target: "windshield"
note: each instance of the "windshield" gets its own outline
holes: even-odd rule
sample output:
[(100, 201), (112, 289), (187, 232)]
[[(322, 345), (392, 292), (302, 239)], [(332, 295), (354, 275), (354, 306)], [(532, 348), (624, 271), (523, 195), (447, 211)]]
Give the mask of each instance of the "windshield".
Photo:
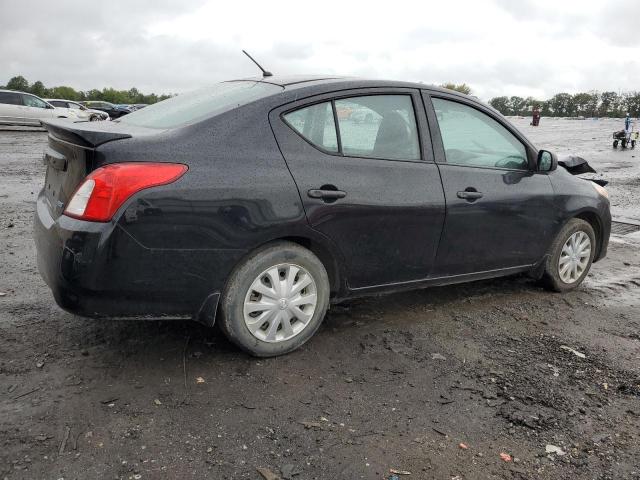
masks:
[(283, 87), (267, 83), (251, 81), (239, 81), (237, 82), (223, 82), (210, 87), (179, 95), (146, 107), (121, 117), (118, 121), (122, 123), (151, 128), (175, 128), (199, 121), (233, 109), (259, 99), (281, 92)]

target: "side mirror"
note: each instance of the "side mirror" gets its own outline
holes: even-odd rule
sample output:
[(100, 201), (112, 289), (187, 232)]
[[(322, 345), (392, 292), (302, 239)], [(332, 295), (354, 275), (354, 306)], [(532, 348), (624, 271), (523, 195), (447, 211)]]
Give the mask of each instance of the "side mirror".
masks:
[(557, 156), (553, 153), (549, 151), (545, 150), (540, 150), (538, 154), (537, 161), (537, 171), (542, 172), (549, 172), (553, 171), (557, 169), (558, 163)]

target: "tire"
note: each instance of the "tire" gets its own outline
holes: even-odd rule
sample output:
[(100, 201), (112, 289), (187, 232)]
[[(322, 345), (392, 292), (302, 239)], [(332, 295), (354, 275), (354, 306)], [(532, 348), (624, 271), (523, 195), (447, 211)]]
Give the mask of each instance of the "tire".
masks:
[[(288, 353), (300, 347), (313, 336), (321, 324), (328, 308), (330, 292), (328, 275), (321, 261), (310, 251), (294, 243), (282, 241), (268, 245), (254, 252), (240, 263), (232, 273), (222, 296), (219, 326), (228, 339), (245, 351), (257, 357), (270, 357)], [(275, 282), (271, 281), (276, 271), (282, 283), (276, 288), (283, 288), (276, 294)], [(310, 279), (312, 281), (299, 292), (294, 291)], [(290, 294), (287, 287), (289, 283), (293, 286)], [(261, 309), (261, 305), (269, 305), (269, 308)], [(288, 304), (295, 301), (299, 306)], [(315, 296), (315, 305), (310, 304)], [(266, 293), (259, 293), (256, 288)]]
[(632, 140), (631, 143), (631, 148), (634, 149), (636, 144), (636, 140)]
[[(557, 292), (566, 292), (574, 289), (579, 286), (587, 275), (591, 266), (597, 245), (594, 231), (591, 225), (587, 222), (581, 219), (574, 218), (567, 223), (558, 234), (552, 243), (545, 261), (545, 268), (542, 280), (545, 287)], [(570, 270), (572, 262), (570, 256), (567, 263), (567, 256), (570, 252), (563, 253), (563, 249), (569, 242), (572, 237), (578, 240), (578, 244), (582, 243), (586, 237), (589, 241), (589, 251), (587, 257), (576, 256), (580, 264), (584, 259), (587, 262), (575, 270), (577, 274), (569, 276), (574, 278), (567, 278), (566, 273), (563, 275), (560, 265), (560, 256), (564, 255), (564, 262), (569, 264)], [(587, 253), (582, 250), (582, 254)]]
[(621, 143), (622, 150), (623, 148), (624, 150), (627, 146), (627, 142), (626, 140), (622, 140)]
[(99, 119), (100, 118), (96, 115), (92, 115), (91, 117), (90, 115), (89, 121), (94, 122), (94, 121), (98, 121)]
[(618, 147), (618, 140), (614, 140), (613, 145), (613, 147), (614, 149)]

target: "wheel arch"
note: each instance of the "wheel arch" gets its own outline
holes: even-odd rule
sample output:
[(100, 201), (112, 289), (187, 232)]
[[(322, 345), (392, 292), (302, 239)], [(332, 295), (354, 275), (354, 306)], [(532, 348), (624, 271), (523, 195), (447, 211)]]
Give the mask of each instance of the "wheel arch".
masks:
[(343, 291), (345, 275), (340, 266), (344, 262), (339, 262), (334, 249), (326, 242), (306, 236), (287, 236), (272, 240), (270, 243), (281, 241), (288, 241), (299, 245), (309, 250), (317, 256), (323, 264), (327, 272), (329, 279), (331, 296), (338, 294)]
[(603, 242), (603, 224), (601, 218), (595, 210), (588, 209), (584, 209), (566, 217), (566, 219), (558, 224), (555, 231), (551, 237), (546, 249), (545, 254), (531, 271), (530, 274), (532, 278), (539, 279), (541, 278), (544, 272), (544, 267), (546, 259), (549, 254), (549, 250), (554, 240), (561, 230), (572, 220), (577, 218), (585, 221), (590, 224), (594, 231), (596, 238), (596, 249), (593, 262), (595, 263), (599, 259), (602, 252)]
[(586, 210), (576, 214), (573, 218), (577, 218), (585, 221), (590, 224), (594, 231), (596, 238), (596, 251), (594, 255), (594, 262), (598, 260), (600, 257), (602, 247), (603, 233), (603, 227), (602, 222), (600, 218), (596, 212), (590, 210)]
[(289, 235), (284, 235), (270, 238), (256, 245), (247, 251), (242, 257), (238, 259), (219, 292), (214, 292), (206, 298), (194, 316), (193, 319), (208, 326), (213, 326), (219, 313), (219, 299), (226, 289), (233, 272), (250, 255), (257, 250), (265, 248), (277, 242), (291, 242), (309, 250), (317, 256), (325, 268), (329, 279), (331, 297), (343, 297), (347, 291), (345, 263), (343, 258), (335, 246), (331, 245), (330, 241), (321, 235), (296, 233)]

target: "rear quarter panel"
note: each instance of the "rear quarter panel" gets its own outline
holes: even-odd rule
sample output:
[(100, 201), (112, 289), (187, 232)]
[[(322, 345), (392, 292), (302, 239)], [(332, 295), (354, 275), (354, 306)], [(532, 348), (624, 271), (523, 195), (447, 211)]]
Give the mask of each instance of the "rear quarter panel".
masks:
[[(253, 249), (273, 239), (289, 236), (306, 236), (308, 227), (298, 192), (275, 141), (268, 122), (266, 110), (260, 105), (252, 104), (199, 124), (150, 136), (128, 139), (105, 144), (96, 151), (96, 167), (107, 163), (130, 161), (174, 162), (188, 165), (189, 171), (175, 183), (143, 191), (128, 200), (117, 214), (117, 225), (132, 241), (121, 243), (119, 254), (128, 257), (126, 264), (121, 262), (119, 277), (128, 270), (138, 280), (138, 287), (155, 288), (167, 278), (182, 279), (174, 285), (176, 291), (197, 299), (222, 289), (230, 273), (244, 255)], [(140, 247), (150, 254), (140, 256)]]

